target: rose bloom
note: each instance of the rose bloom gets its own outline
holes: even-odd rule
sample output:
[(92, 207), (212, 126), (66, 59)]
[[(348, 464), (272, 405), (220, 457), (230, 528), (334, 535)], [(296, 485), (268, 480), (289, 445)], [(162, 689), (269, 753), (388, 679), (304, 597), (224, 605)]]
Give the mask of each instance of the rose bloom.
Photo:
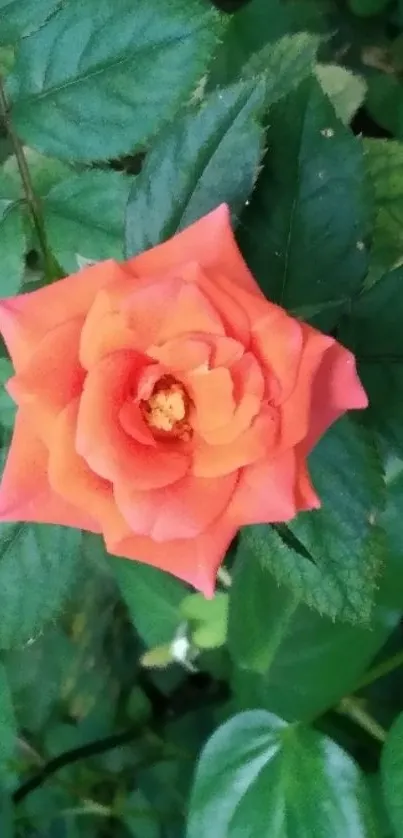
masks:
[(18, 406), (14, 433), (0, 488), (0, 520), (56, 523), (102, 534), (109, 553), (139, 560), (170, 572), (212, 596), (217, 568), (238, 528), (247, 524), (288, 521), (301, 511), (321, 506), (310, 480), (306, 459), (309, 451), (330, 424), (349, 408), (364, 408), (368, 401), (357, 376), (353, 355), (331, 338), (289, 316), (284, 310), (265, 299), (244, 262), (233, 237), (227, 205), (222, 205), (170, 240), (121, 264), (106, 260), (34, 292), (1, 301), (0, 326), (16, 371), (6, 388)]

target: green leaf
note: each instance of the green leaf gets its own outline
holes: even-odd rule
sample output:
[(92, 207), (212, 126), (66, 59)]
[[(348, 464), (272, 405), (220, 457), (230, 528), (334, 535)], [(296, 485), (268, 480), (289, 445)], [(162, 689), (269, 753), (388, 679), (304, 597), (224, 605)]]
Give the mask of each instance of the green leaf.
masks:
[(359, 360), (359, 372), (369, 397), (369, 408), (365, 414), (366, 421), (378, 430), (391, 448), (403, 455), (403, 337), (401, 324), (403, 317), (403, 267), (388, 274), (358, 298), (351, 308), (349, 317), (341, 326), (341, 338), (352, 347)]
[(354, 74), (345, 68), (335, 64), (319, 64), (316, 69), (316, 73), (322, 88), (331, 101), (338, 117), (345, 124), (349, 124), (357, 111), (363, 103), (366, 92), (366, 84), (363, 78)]
[(403, 609), (403, 521), (402, 517), (403, 501), (403, 461), (391, 458), (386, 468), (386, 481), (387, 491), (385, 508), (380, 517), (380, 523), (386, 534), (388, 547), (387, 554), (387, 573), (385, 577), (385, 601), (391, 606)]
[(81, 532), (55, 526), (14, 523), (0, 525), (0, 648), (11, 648), (24, 644), (37, 635), (48, 621), (58, 613), (74, 579), (80, 557)]
[(10, 689), (5, 668), (0, 663), (0, 778), (4, 786), (11, 775), (10, 764), (15, 755), (16, 738), (17, 734), (16, 723)]
[(14, 827), (14, 819), (12, 801), (10, 797), (0, 790), (0, 805), (2, 834), (2, 838), (14, 838), (15, 834)]
[(26, 242), (22, 209), (18, 201), (20, 190), (20, 183), (16, 184), (3, 167), (0, 171), (0, 295), (4, 297), (18, 293), (24, 271), (24, 261)]
[(379, 457), (370, 434), (345, 417), (332, 427), (316, 447), (310, 459), (310, 466), (314, 484), (322, 501), (322, 509), (301, 513), (285, 527), (275, 528), (263, 525), (246, 528), (241, 535), (239, 551), (246, 550), (273, 573), (278, 582), (285, 584), (308, 605), (331, 617), (351, 621), (367, 622), (371, 612), (384, 546), (380, 530), (376, 523), (377, 517), (384, 504), (383, 472)]
[(44, 220), (49, 244), (60, 265), (69, 273), (79, 270), (77, 255), (88, 260), (98, 261), (109, 258), (123, 259), (123, 235), (125, 211), (133, 179), (124, 175), (110, 171), (87, 171), (64, 180), (48, 191), (43, 201)]
[(363, 241), (367, 228), (367, 205), (362, 154), (359, 142), (339, 120), (316, 79), (306, 82), (271, 110), (265, 167), (244, 218), (239, 240), (248, 264), (267, 296), (293, 310), (301, 306), (328, 306), (331, 301), (343, 301), (358, 289), (366, 273), (367, 257)]
[(16, 41), (38, 28), (58, 7), (61, 3), (61, 0), (0, 0), (0, 18), (1, 22), (0, 37), (0, 45), (7, 45)]
[(224, 645), (227, 635), (228, 605), (228, 593), (217, 592), (213, 598), (208, 600), (201, 594), (190, 594), (183, 599), (180, 608), (183, 618), (191, 624), (191, 635), (193, 643), (200, 649), (213, 649)]
[(381, 770), (382, 782), (387, 810), (394, 829), (396, 838), (402, 838), (403, 834), (403, 717), (403, 713), (398, 716), (388, 734), (385, 745), (382, 752), (381, 763)]
[(252, 0), (231, 17), (218, 49), (212, 67), (209, 81), (210, 86), (223, 85), (234, 82), (243, 71), (245, 66), (252, 56), (279, 39), (290, 33), (305, 29), (311, 32), (321, 31), (322, 27), (322, 11), (319, 3), (315, 6), (298, 1), (294, 3), (285, 3), (280, 0)]
[(262, 152), (263, 130), (256, 117), (263, 106), (264, 82), (244, 81), (224, 90), (211, 94), (199, 110), (188, 113), (160, 136), (134, 184), (127, 211), (126, 244), (128, 254), (135, 254), (168, 238), (223, 202), (227, 202), (235, 215), (239, 212), (253, 188)]
[(113, 157), (143, 146), (190, 96), (203, 73), (221, 28), (218, 14), (201, 0), (175, 0), (162, 4), (155, 0), (136, 0), (134, 13), (132, 0), (71, 0), (37, 32), (24, 40), (21, 44), (13, 71), (7, 79), (8, 94), (12, 101), (11, 114), (15, 129), (26, 142), (48, 154), (67, 159), (90, 160)]
[(169, 642), (173, 639), (178, 627), (183, 620), (180, 610), (180, 604), (187, 593), (186, 587), (180, 582), (168, 574), (153, 567), (134, 561), (111, 557), (111, 566), (129, 611), (130, 617), (136, 629), (146, 644), (153, 647)]
[(367, 280), (368, 285), (372, 284), (380, 278), (384, 272), (402, 263), (403, 259), (403, 239), (402, 235), (403, 221), (403, 143), (389, 140), (368, 139), (364, 141), (365, 162), (374, 193), (375, 212), (372, 236), (370, 271)]
[(308, 76), (312, 73), (319, 44), (319, 38), (309, 33), (298, 33), (293, 35), (286, 35), (276, 42), (267, 44), (258, 52), (254, 53), (243, 69), (244, 77), (255, 77), (261, 74), (265, 82), (265, 104), (268, 108), (295, 88)]
[(360, 771), (352, 759), (330, 739), (311, 730), (287, 724), (278, 717), (263, 711), (252, 711), (235, 716), (215, 732), (203, 750), (197, 770), (189, 809), (188, 838), (208, 838), (213, 824), (215, 838), (296, 838), (313, 834), (324, 838), (369, 838), (373, 836), (373, 819)]
[(357, 682), (400, 620), (400, 609), (384, 604), (387, 590), (386, 578), (382, 580), (369, 626), (363, 628), (322, 616), (302, 603), (290, 588), (276, 583), (272, 575), (255, 554), (246, 549), (237, 556), (230, 597), (229, 626), (229, 648), (235, 667), (232, 680), (236, 709), (263, 708), (282, 715), (285, 719), (308, 721), (323, 713), (356, 687)]

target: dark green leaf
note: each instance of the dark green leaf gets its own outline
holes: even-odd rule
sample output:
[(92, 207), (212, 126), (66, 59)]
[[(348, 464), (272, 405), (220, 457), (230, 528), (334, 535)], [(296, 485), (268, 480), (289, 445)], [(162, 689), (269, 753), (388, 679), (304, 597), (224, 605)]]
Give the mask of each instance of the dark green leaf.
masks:
[(16, 647), (25, 643), (40, 631), (48, 620), (58, 613), (74, 579), (80, 557), (81, 532), (55, 526), (13, 523), (0, 525), (0, 648)]
[(22, 209), (17, 200), (19, 196), (19, 188), (7, 174), (2, 170), (0, 174), (0, 295), (4, 297), (18, 293), (24, 270), (24, 259), (26, 243)]
[(218, 49), (211, 70), (210, 85), (225, 85), (237, 79), (252, 56), (279, 39), (288, 34), (300, 30), (318, 31), (322, 29), (321, 22), (322, 11), (319, 4), (314, 8), (312, 4), (303, 3), (299, 0), (285, 3), (280, 0), (252, 0), (245, 7), (232, 17), (224, 33), (223, 40)]
[(351, 347), (358, 357), (360, 374), (364, 385), (368, 393), (370, 406), (365, 415), (367, 421), (375, 427), (395, 450), (403, 453), (403, 336), (401, 324), (403, 320), (403, 268), (399, 268), (385, 276), (371, 288), (360, 296), (351, 309), (350, 316), (342, 325), (342, 337)]
[(298, 33), (294, 35), (286, 35), (276, 42), (267, 44), (258, 52), (253, 55), (242, 70), (245, 77), (254, 76), (262, 74), (265, 82), (265, 106), (269, 107), (286, 95), (312, 73), (319, 42), (317, 37), (307, 33)]
[(364, 141), (365, 161), (374, 194), (375, 212), (372, 239), (370, 271), (367, 280), (367, 284), (372, 284), (381, 277), (384, 272), (403, 262), (403, 247), (402, 238), (403, 216), (403, 143), (389, 140), (368, 139)]
[(183, 620), (179, 607), (182, 600), (187, 593), (186, 587), (180, 582), (166, 573), (138, 562), (111, 557), (112, 568), (128, 608), (131, 619), (138, 632), (147, 645), (154, 647), (172, 640), (178, 627)]
[(383, 470), (371, 435), (346, 417), (329, 430), (311, 455), (310, 464), (314, 484), (322, 501), (322, 509), (301, 513), (285, 528), (276, 529), (263, 525), (247, 528), (241, 535), (240, 550), (247, 550), (265, 567), (272, 571), (277, 581), (291, 588), (300, 599), (324, 614), (345, 620), (367, 622), (370, 615), (384, 548), (382, 535), (376, 523), (377, 515), (384, 505)]
[(1, 23), (0, 34), (0, 45), (7, 45), (16, 41), (39, 27), (61, 4), (61, 0), (0, 0), (0, 19)]
[(43, 201), (44, 218), (49, 244), (60, 265), (69, 273), (79, 270), (77, 255), (85, 259), (97, 261), (108, 258), (123, 259), (123, 232), (125, 211), (132, 182), (132, 178), (110, 171), (87, 171), (64, 180), (49, 191)]
[(403, 834), (403, 713), (397, 718), (388, 734), (382, 755), (381, 768), (384, 793), (388, 812), (395, 831), (396, 838), (402, 838)]
[(246, 550), (237, 557), (230, 599), (229, 630), (229, 645), (232, 658), (236, 666), (232, 680), (236, 707), (240, 709), (263, 708), (278, 713), (289, 720), (310, 720), (324, 712), (355, 688), (357, 681), (400, 620), (400, 610), (383, 604), (386, 597), (386, 580), (382, 581), (370, 623), (366, 628), (355, 626), (322, 616), (298, 601), (294, 592), (284, 585), (278, 585), (269, 571), (263, 567), (255, 555)]
[(16, 738), (17, 734), (15, 717), (11, 694), (6, 672), (3, 664), (0, 664), (0, 775), (3, 786), (11, 773), (11, 763), (15, 756)]
[(278, 717), (263, 711), (250, 711), (234, 717), (215, 732), (202, 753), (196, 775), (189, 813), (188, 838), (208, 838), (214, 823), (214, 838), (298, 838), (315, 835), (325, 838), (370, 838), (373, 834), (373, 819), (360, 771), (351, 758), (331, 740), (311, 730), (295, 726), (289, 726)]
[(240, 238), (246, 261), (265, 292), (272, 299), (292, 309), (309, 306), (328, 306), (330, 302), (346, 299), (358, 289), (366, 273), (367, 257), (363, 240), (366, 234), (368, 209), (364, 184), (364, 168), (360, 144), (338, 118), (316, 79), (306, 82), (271, 110), (265, 167), (244, 218)]
[(263, 130), (257, 118), (264, 96), (264, 84), (247, 81), (210, 95), (200, 110), (188, 113), (160, 136), (134, 185), (127, 212), (126, 245), (128, 254), (135, 254), (168, 238), (223, 202), (227, 202), (235, 215), (239, 212), (252, 190), (262, 152)]
[(47, 24), (21, 44), (13, 71), (7, 79), (9, 95), (13, 103), (12, 117), (15, 128), (26, 142), (49, 154), (64, 158), (84, 160), (103, 159), (132, 151), (145, 143), (191, 94), (203, 73), (220, 29), (218, 14), (202, 0), (170, 0), (169, 4), (146, 0), (128, 0), (70, 0)]

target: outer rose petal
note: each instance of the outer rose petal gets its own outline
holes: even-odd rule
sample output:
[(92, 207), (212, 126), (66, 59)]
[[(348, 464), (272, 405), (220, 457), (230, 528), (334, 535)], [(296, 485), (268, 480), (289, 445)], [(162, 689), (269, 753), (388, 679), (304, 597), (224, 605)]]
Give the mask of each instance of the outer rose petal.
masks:
[(55, 424), (52, 435), (49, 441), (50, 447), (48, 470), (49, 482), (56, 493), (72, 504), (76, 505), (80, 509), (86, 509), (98, 523), (100, 530), (108, 533), (110, 537), (119, 538), (127, 532), (127, 526), (115, 503), (111, 484), (94, 474), (88, 467), (84, 459), (79, 456), (75, 449), (75, 437), (79, 402), (77, 398), (69, 404), (60, 414)]
[(313, 386), (310, 421), (309, 431), (303, 443), (303, 450), (308, 453), (318, 441), (328, 427), (338, 418), (349, 409), (362, 409), (368, 406), (368, 398), (358, 377), (355, 358), (352, 353), (336, 342), (333, 343), (323, 356), (322, 362), (313, 382)]
[(122, 270), (116, 262), (109, 260), (83, 270), (78, 273), (33, 292), (16, 296), (0, 302), (0, 329), (12, 358), (17, 373), (29, 360), (32, 352), (47, 332), (69, 319), (86, 315), (99, 289), (123, 274)]
[[(283, 449), (289, 448), (296, 445), (308, 435), (317, 408), (312, 403), (313, 393), (316, 377), (321, 366), (323, 358), (329, 349), (334, 343), (333, 339), (308, 326), (304, 325), (304, 346), (299, 366), (296, 384), (291, 394), (281, 406), (281, 445)], [(318, 406), (325, 404), (327, 397), (326, 392), (323, 388), (318, 399)]]
[(59, 413), (68, 403), (80, 393), (84, 379), (84, 372), (78, 362), (78, 347), (83, 318), (76, 318), (61, 324), (46, 334), (33, 352), (30, 362), (24, 366), (20, 373), (9, 380), (6, 388), (17, 404), (29, 407), (31, 422), (35, 423), (35, 430), (46, 444), (52, 430), (53, 424)]
[(119, 542), (107, 542), (107, 549), (112, 554), (137, 560), (168, 572), (190, 584), (210, 598), (214, 596), (216, 573), (236, 532), (236, 527), (227, 521), (224, 517), (213, 524), (206, 532), (194, 539), (168, 541), (163, 544), (157, 543), (150, 538), (139, 536), (130, 536)]
[(117, 503), (131, 529), (139, 535), (147, 535), (155, 541), (164, 543), (173, 539), (190, 539), (198, 536), (208, 528), (223, 513), (231, 498), (239, 475), (236, 473), (212, 480), (196, 479), (189, 475), (171, 486), (150, 492), (137, 492), (132, 490), (130, 486), (116, 487), (115, 494)]
[(291, 393), (295, 386), (300, 363), (303, 344), (303, 330), (301, 324), (295, 319), (289, 316), (280, 308), (268, 302), (268, 315), (264, 318), (259, 320), (256, 324), (252, 324), (253, 348), (266, 371), (266, 379), (269, 390), (269, 397), (272, 402), (277, 403), (283, 400)]
[(58, 524), (96, 532), (102, 531), (96, 521), (85, 513), (66, 502), (51, 489), (47, 477), (48, 453), (44, 445), (34, 433), (32, 429), (29, 410), (20, 409), (17, 414), (12, 442), (3, 474), (0, 491), (0, 521), (28, 521)]
[(126, 265), (137, 275), (142, 276), (165, 271), (177, 267), (186, 262), (195, 261), (204, 269), (214, 269), (231, 276), (233, 282), (243, 288), (257, 294), (261, 294), (252, 275), (246, 265), (236, 243), (231, 225), (229, 207), (223, 204), (164, 243), (144, 252), (130, 260)]
[(290, 450), (273, 459), (268, 459), (249, 465), (241, 472), (238, 485), (226, 514), (227, 519), (233, 522), (236, 527), (249, 524), (276, 522), (286, 521), (292, 519), (298, 511), (295, 489), (297, 464), (294, 450)]

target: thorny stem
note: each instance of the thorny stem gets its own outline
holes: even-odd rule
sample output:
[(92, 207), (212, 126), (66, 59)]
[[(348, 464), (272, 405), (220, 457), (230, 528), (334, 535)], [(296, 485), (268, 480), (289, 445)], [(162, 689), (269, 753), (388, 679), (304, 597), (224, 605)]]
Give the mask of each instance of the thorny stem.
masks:
[(403, 665), (403, 651), (399, 651), (393, 656), (374, 667), (361, 679), (356, 688), (356, 690), (360, 690), (370, 685), (377, 680), (384, 677), (396, 669)]
[(386, 739), (387, 733), (378, 723), (363, 707), (358, 699), (350, 696), (344, 698), (335, 709), (339, 713), (348, 717), (357, 724), (374, 738), (383, 744)]
[(13, 148), (26, 200), (37, 237), (38, 243), (42, 254), (46, 276), (48, 280), (58, 278), (63, 275), (48, 246), (47, 240), (39, 203), (33, 188), (31, 177), (21, 142), (18, 136), (15, 132), (9, 114), (8, 104), (3, 82), (0, 77), (0, 115), (2, 118)]

